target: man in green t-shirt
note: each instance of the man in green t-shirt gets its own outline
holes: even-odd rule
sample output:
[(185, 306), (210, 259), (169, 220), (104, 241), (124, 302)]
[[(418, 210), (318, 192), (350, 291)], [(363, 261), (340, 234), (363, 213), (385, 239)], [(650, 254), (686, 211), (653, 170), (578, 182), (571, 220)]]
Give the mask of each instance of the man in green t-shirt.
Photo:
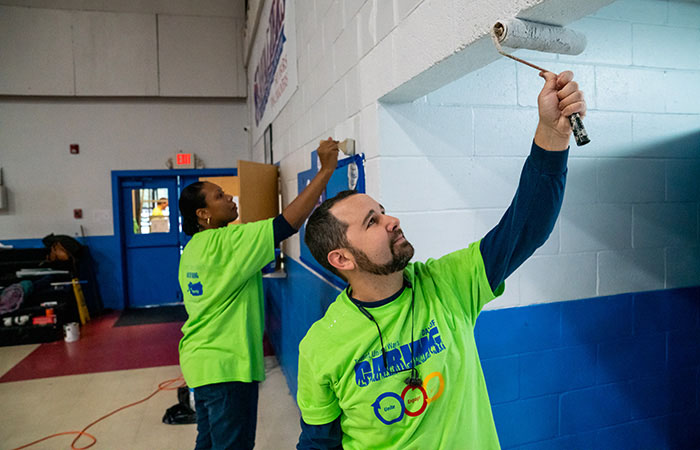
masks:
[(300, 345), (297, 400), (302, 414), (302, 431), (298, 449), (467, 449), (486, 450), (500, 448), (473, 333), (474, 324), (483, 306), (503, 292), (505, 278), (547, 240), (559, 213), (564, 191), (569, 141), (571, 130), (567, 117), (576, 112), (585, 115), (585, 103), (571, 72), (544, 73), (545, 84), (538, 98), (539, 120), (530, 155), (525, 163), (516, 195), (500, 223), (479, 241), (440, 258), (409, 264), (415, 250), (404, 236), (397, 218), (386, 215), (383, 206), (367, 195), (346, 191), (320, 205), (307, 222), (305, 240), (312, 254), (325, 267), (348, 281), (349, 285), (330, 306), (323, 318), (312, 326)]
[(254, 445), (257, 415), (258, 383), (265, 378), (262, 343), (264, 323), (264, 307), (261, 269), (274, 259), (276, 245), (296, 232), (311, 212), (336, 167), (339, 144), (330, 138), (321, 142), (317, 152), (322, 168), (308, 186), (275, 218), (239, 225), (227, 225), (238, 217), (238, 209), (231, 196), (224, 193), (220, 187), (210, 182), (197, 182), (186, 187), (180, 197), (179, 206), (183, 220), (183, 231), (192, 237), (180, 257), (179, 280), (188, 317), (182, 329), (184, 335), (179, 344), (180, 364), (185, 381), (194, 391), (198, 433), (195, 449), (252, 449)]

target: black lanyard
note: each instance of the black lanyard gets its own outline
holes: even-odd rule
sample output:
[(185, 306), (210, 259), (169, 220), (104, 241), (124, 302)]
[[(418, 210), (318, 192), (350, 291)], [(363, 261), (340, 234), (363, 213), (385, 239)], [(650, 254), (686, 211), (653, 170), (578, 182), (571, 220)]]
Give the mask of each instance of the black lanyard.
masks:
[[(408, 280), (404, 278), (404, 288), (411, 289), (411, 364), (411, 368), (393, 372), (388, 365), (386, 353), (383, 342), (383, 339), (380, 327), (378, 323), (370, 312), (363, 306), (355, 302), (353, 302), (357, 307), (368, 319), (374, 323), (378, 331), (381, 347), (384, 366), (389, 374), (392, 375), (400, 373), (409, 370), (411, 371), (410, 376), (403, 381), (408, 385), (414, 388), (422, 386), (422, 380), (419, 374), (418, 370), (415, 366), (414, 335), (414, 292), (412, 284)], [(347, 296), (352, 299), (348, 288)]]

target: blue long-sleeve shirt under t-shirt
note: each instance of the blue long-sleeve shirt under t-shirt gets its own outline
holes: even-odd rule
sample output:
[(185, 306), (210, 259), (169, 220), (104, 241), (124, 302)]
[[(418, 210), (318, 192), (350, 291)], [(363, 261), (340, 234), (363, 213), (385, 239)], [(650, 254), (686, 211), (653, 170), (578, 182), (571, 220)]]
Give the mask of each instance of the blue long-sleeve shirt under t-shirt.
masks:
[[(493, 291), (547, 240), (559, 215), (563, 199), (567, 171), (568, 149), (564, 151), (547, 151), (532, 143), (531, 152), (524, 165), (517, 190), (511, 204), (497, 225), (482, 238), (480, 246), (486, 274), (489, 284)], [(322, 425), (308, 425), (301, 419), (302, 432), (296, 449), (303, 450), (331, 450), (342, 449), (342, 431), (339, 417), (332, 422)], [(366, 303), (353, 299), (354, 302), (366, 308), (381, 306), (387, 304), (400, 296), (401, 290), (388, 298), (378, 302)]]
[(284, 240), (293, 235), (298, 231), (290, 225), (283, 215), (279, 214), (273, 221), (273, 230), (274, 242), (276, 247)]

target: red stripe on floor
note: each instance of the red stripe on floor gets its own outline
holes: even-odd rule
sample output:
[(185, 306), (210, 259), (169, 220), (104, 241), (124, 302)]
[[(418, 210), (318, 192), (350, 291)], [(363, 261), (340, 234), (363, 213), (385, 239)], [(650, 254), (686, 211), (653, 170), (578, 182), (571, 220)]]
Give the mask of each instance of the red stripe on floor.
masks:
[(80, 340), (70, 343), (60, 341), (43, 344), (0, 378), (0, 382), (7, 382), (59, 376), (174, 365), (179, 364), (178, 343), (182, 336), (181, 330), (182, 322), (176, 322), (133, 326), (113, 327), (114, 322), (119, 318), (119, 311), (93, 320), (82, 327)]

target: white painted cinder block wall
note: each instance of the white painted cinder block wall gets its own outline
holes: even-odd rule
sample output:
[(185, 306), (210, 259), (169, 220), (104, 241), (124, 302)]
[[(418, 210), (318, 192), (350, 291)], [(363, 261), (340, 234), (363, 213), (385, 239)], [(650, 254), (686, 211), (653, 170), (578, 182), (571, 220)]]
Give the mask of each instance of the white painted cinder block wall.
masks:
[[(571, 68), (587, 96), (589, 112), (585, 121), (593, 142), (587, 146), (571, 148), (567, 189), (562, 214), (548, 242), (508, 280), (506, 294), (488, 307), (495, 308), (700, 284), (700, 257), (698, 253), (698, 209), (700, 193), (700, 2), (620, 0), (567, 26), (587, 34), (589, 43), (584, 54), (573, 57), (522, 51), (518, 54), (556, 72)], [(479, 239), (496, 223), (511, 200), (537, 122), (536, 97), (542, 83), (535, 70), (503, 58), (407, 105), (391, 105), (381, 108), (380, 130), (382, 154), (393, 158), (382, 161), (382, 195), (402, 220), (407, 236), (415, 242), (419, 259), (442, 254), (461, 243)]]
[[(285, 202), (297, 195), (297, 173), (310, 167), (309, 153), (323, 136), (356, 137), (359, 151), (366, 154), (367, 191), (402, 220), (404, 230), (417, 249), (416, 259), (438, 256), (483, 236), (498, 220), (511, 200), (536, 124), (535, 100), (542, 83), (534, 70), (499, 58), (485, 34), (494, 20), (511, 15), (570, 26), (586, 33), (590, 42), (584, 55), (567, 57), (523, 51), (519, 53), (556, 71), (572, 68), (587, 95), (590, 112), (585, 122), (594, 142), (582, 149), (572, 148), (567, 192), (562, 215), (548, 243), (508, 280), (507, 294), (489, 306), (494, 308), (698, 284), (698, 200), (700, 164), (696, 156), (698, 148), (700, 76), (699, 3), (670, 0), (620, 0), (616, 2), (531, 1), (321, 0), (296, 2), (299, 88), (273, 124), (275, 160), (280, 161)], [(285, 251), (296, 259), (299, 253), (299, 239), (289, 239)], [(262, 141), (253, 144), (254, 159), (263, 160)]]
[[(288, 202), (297, 195), (297, 174), (310, 167), (309, 155), (321, 139), (332, 135), (339, 138), (354, 137), (357, 141), (357, 150), (366, 154), (367, 192), (383, 201), (380, 178), (393, 176), (394, 168), (380, 164), (386, 158), (379, 142), (379, 102), (410, 102), (496, 59), (497, 55), (486, 37), (490, 27), (497, 19), (517, 15), (534, 18), (547, 17), (550, 23), (564, 24), (589, 14), (613, 0), (592, 0), (585, 3), (566, 0), (299, 0), (294, 2), (297, 34), (298, 88), (272, 124), (274, 159), (280, 163), (284, 201)], [(299, 241), (296, 237), (285, 241), (285, 252), (296, 259), (299, 254)], [(264, 161), (263, 139), (252, 143), (253, 160)]]

